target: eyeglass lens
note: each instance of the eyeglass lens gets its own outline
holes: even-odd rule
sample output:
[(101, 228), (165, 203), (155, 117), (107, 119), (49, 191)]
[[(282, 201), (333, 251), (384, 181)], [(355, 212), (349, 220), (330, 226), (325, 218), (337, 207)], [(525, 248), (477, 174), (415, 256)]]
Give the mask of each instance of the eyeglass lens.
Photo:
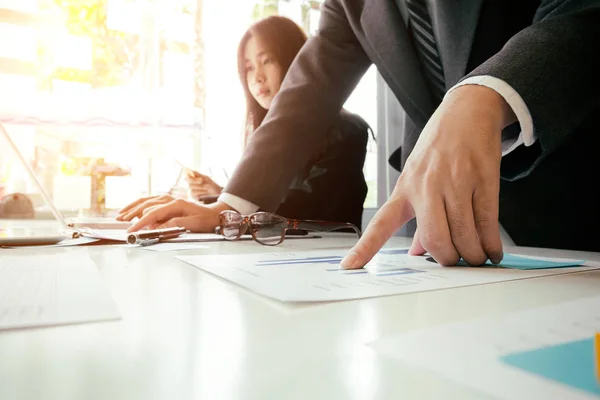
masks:
[(221, 234), (228, 240), (234, 240), (239, 238), (242, 234), (246, 227), (244, 221), (244, 217), (236, 212), (222, 212), (220, 216), (221, 222)]
[(285, 234), (285, 230), (287, 226), (287, 221), (286, 219), (271, 213), (257, 213), (252, 215), (251, 215), (249, 220), (254, 238), (259, 242), (266, 245), (275, 245), (279, 244), (283, 241)]

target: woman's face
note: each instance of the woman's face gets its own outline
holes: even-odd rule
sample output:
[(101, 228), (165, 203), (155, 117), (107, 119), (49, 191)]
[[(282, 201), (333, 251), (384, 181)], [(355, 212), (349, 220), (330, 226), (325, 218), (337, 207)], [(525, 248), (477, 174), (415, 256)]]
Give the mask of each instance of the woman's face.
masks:
[(283, 79), (281, 66), (275, 56), (266, 45), (265, 41), (256, 36), (252, 36), (246, 43), (244, 52), (245, 60), (246, 80), (251, 94), (261, 107), (268, 110), (274, 97), (278, 92)]

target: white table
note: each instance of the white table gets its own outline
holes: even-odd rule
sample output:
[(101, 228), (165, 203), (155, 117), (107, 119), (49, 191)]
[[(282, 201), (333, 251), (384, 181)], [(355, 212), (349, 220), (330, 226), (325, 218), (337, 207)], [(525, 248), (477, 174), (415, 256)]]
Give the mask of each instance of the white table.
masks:
[[(174, 259), (173, 254), (204, 254), (279, 251), (289, 249), (349, 246), (356, 240), (342, 235), (336, 238), (287, 240), (279, 247), (266, 247), (253, 242), (213, 243), (210, 248), (192, 251), (159, 253), (133, 248), (106, 246), (28, 250), (4, 250), (27, 257), (30, 253), (67, 252), (73, 256), (89, 254), (100, 270), (123, 317), (121, 321), (58, 327), (0, 332), (0, 400), (53, 399), (102, 400), (201, 399), (219, 400), (234, 399), (329, 399), (486, 399), (485, 395), (419, 370), (415, 370), (374, 353), (365, 343), (389, 334), (487, 315), (493, 315), (590, 296), (600, 291), (600, 272), (579, 273), (553, 277), (364, 300), (297, 306), (271, 301)], [(519, 249), (527, 253), (548, 256), (562, 256), (600, 260), (600, 254)], [(406, 238), (394, 238), (388, 245), (406, 246), (411, 241)]]

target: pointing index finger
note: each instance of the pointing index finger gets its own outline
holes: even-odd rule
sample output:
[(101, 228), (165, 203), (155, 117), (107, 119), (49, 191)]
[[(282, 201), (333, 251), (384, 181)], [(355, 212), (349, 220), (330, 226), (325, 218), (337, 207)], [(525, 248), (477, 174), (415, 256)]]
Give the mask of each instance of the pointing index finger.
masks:
[(342, 268), (347, 269), (354, 269), (361, 268), (372, 259), (374, 255), (378, 252), (392, 235), (401, 227), (414, 217), (414, 213), (407, 199), (402, 195), (398, 195), (396, 199), (391, 199), (383, 205), (370, 222), (364, 233), (355, 246), (348, 253), (341, 263)]

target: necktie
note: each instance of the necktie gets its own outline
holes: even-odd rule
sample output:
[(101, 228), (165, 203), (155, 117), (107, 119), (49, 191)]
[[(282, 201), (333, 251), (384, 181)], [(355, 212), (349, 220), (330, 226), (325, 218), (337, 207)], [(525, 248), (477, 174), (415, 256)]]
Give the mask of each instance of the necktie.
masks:
[(445, 81), (443, 68), (436, 43), (430, 15), (427, 7), (426, 0), (405, 0), (406, 2), (409, 15), (409, 22), (410, 28), (413, 34), (414, 43), (420, 60), (423, 66), (428, 82), (430, 86), (435, 100), (439, 103), (443, 97), (445, 92)]

